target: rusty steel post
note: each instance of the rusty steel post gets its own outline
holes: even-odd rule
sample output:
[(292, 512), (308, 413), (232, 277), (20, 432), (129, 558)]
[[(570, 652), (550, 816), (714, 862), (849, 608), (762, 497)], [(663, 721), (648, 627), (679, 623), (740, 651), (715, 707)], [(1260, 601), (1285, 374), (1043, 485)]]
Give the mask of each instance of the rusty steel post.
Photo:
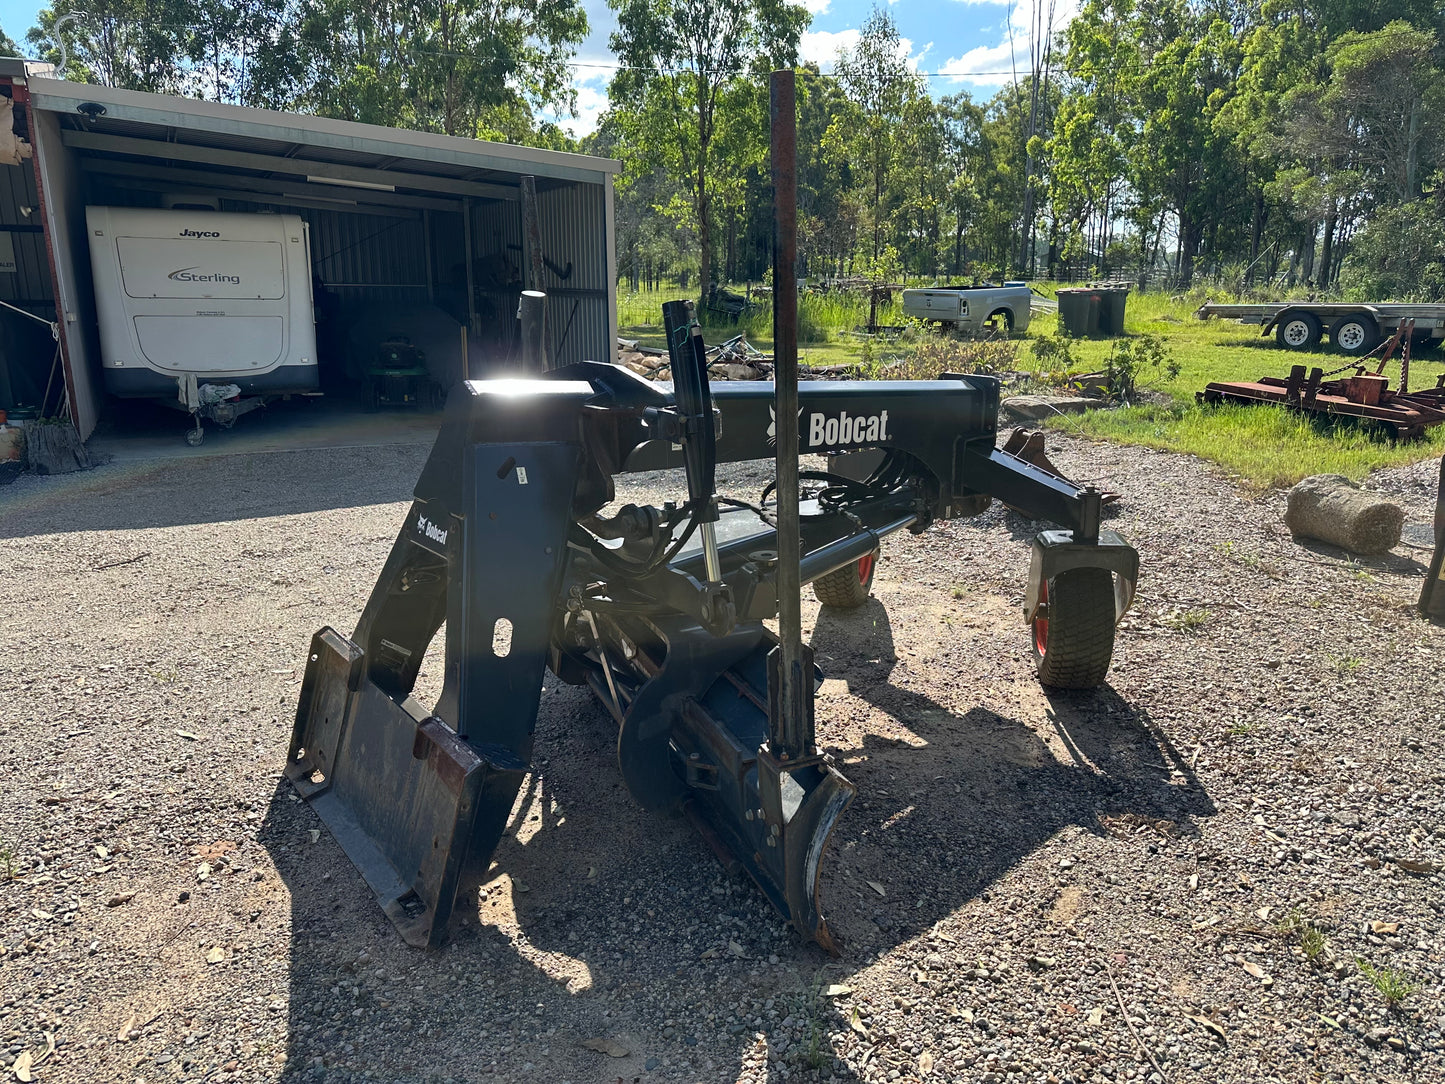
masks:
[[(526, 286), (518, 316), (523, 320), (522, 343), (523, 363), (528, 372), (537, 373), (551, 367), (550, 352), (547, 346), (548, 334), (543, 276), (544, 256), (540, 231), (539, 211), (535, 177), (525, 174), (520, 180), (524, 256), (526, 263)], [(529, 302), (526, 291), (538, 296)], [(536, 338), (529, 342), (528, 334)]]
[(775, 231), (773, 281), (774, 309), (774, 357), (778, 568), (777, 575), (780, 641), (776, 716), (771, 720), (769, 742), (771, 752), (780, 759), (795, 758), (815, 752), (812, 710), (812, 672), (802, 644), (798, 470), (799, 412), (797, 361), (796, 184), (796, 113), (795, 78), (793, 70), (773, 71), (770, 82), (771, 168), (775, 205)]
[(535, 177), (526, 175), (520, 178), (520, 190), (523, 221), (523, 233), (524, 253), (527, 265), (527, 288), (536, 291), (544, 290), (542, 278), (543, 258)]

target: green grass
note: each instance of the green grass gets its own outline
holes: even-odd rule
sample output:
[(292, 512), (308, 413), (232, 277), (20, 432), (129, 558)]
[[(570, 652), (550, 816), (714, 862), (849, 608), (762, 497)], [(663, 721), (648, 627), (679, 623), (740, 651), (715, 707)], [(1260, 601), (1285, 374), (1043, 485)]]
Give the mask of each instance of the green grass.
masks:
[(1277, 924), (1280, 935), (1296, 939), (1307, 961), (1314, 965), (1319, 965), (1330, 959), (1330, 948), (1328, 938), (1321, 928), (1311, 920), (1303, 916), (1296, 908)]
[[(1285, 376), (1295, 362), (1335, 369), (1345, 359), (1327, 352), (1304, 355), (1279, 349), (1255, 327), (1217, 320), (1201, 321), (1192, 315), (1205, 296), (1197, 292), (1186, 299), (1155, 293), (1129, 295), (1125, 335), (1158, 335), (1180, 366), (1178, 376), (1142, 380), (1144, 390), (1163, 393), (1168, 401), (1054, 419), (1049, 425), (1093, 438), (1195, 455), (1216, 463), (1252, 487), (1286, 487), (1311, 474), (1338, 473), (1359, 481), (1372, 471), (1445, 455), (1445, 426), (1434, 428), (1424, 440), (1404, 442), (1350, 423), (1330, 424), (1270, 407), (1198, 406), (1193, 396), (1211, 381), (1254, 380), (1266, 375)], [(912, 338), (893, 344), (854, 336), (853, 327), (867, 322), (867, 302), (860, 298), (804, 295), (800, 307), (800, 360), (811, 365), (858, 364), (880, 373), (891, 360), (911, 361), (918, 345)], [(660, 310), (662, 302), (690, 292), (668, 289), (633, 294), (619, 291), (620, 334), (654, 347), (664, 347)], [(755, 347), (771, 351), (771, 313), (766, 306), (741, 326), (704, 327), (705, 341), (715, 345), (744, 330)], [(1018, 341), (1017, 368), (1027, 371), (1049, 369), (1034, 358), (1034, 344), (1057, 330), (1057, 315), (1039, 314)], [(1110, 340), (1079, 340), (1071, 344), (1078, 369), (1085, 372), (1104, 369)], [(1445, 368), (1440, 352), (1432, 349), (1412, 361), (1411, 383), (1414, 388), (1433, 386)], [(884, 325), (904, 322), (898, 307), (880, 305), (878, 319)], [(1398, 364), (1386, 369), (1393, 385), (1398, 379)]]
[[(1331, 353), (1301, 355), (1279, 349), (1255, 327), (1219, 320), (1199, 321), (1192, 314), (1203, 299), (1174, 300), (1162, 294), (1130, 294), (1126, 316), (1126, 334), (1162, 337), (1181, 367), (1177, 378), (1163, 380), (1151, 389), (1169, 395), (1169, 403), (1090, 412), (1081, 417), (1050, 423), (1091, 437), (1201, 456), (1258, 487), (1288, 486), (1311, 474), (1336, 473), (1358, 480), (1374, 470), (1445, 455), (1445, 426), (1434, 429), (1424, 441), (1398, 442), (1381, 433), (1346, 423), (1331, 425), (1271, 407), (1223, 406), (1205, 408), (1194, 403), (1194, 394), (1211, 381), (1254, 380), (1265, 375), (1287, 376), (1290, 365), (1302, 362), (1331, 370), (1345, 360)], [(1432, 385), (1445, 368), (1438, 350), (1412, 360), (1411, 384), (1416, 388)], [(1101, 370), (1110, 345), (1105, 339), (1076, 342), (1075, 351), (1084, 367)], [(1058, 317), (1047, 314), (1032, 321), (1024, 351), (1031, 357), (1027, 341), (1054, 332)], [(1394, 383), (1398, 378), (1398, 365), (1385, 370)]]
[(1339, 656), (1327, 654), (1326, 659), (1341, 679), (1351, 676), (1363, 665), (1363, 659), (1356, 656)]
[(1190, 608), (1172, 613), (1162, 618), (1162, 623), (1168, 628), (1174, 631), (1197, 634), (1203, 631), (1208, 625), (1212, 618), (1211, 612), (1202, 608)]
[(1389, 1008), (1394, 1009), (1422, 987), (1415, 982), (1404, 972), (1389, 967), (1377, 968), (1362, 958), (1357, 958), (1356, 963), (1361, 973), (1378, 992)]

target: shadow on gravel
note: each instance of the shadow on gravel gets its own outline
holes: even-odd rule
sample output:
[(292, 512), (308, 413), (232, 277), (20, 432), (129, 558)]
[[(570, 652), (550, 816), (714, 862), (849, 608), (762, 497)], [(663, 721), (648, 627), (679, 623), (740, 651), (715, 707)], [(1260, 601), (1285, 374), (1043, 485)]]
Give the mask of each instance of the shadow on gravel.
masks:
[[(381, 1080), (551, 1081), (778, 1080), (857, 1079), (829, 1050), (829, 1035), (850, 1032), (846, 1006), (820, 995), (978, 898), (987, 899), (1010, 869), (1071, 825), (1094, 833), (1142, 822), (1184, 836), (1215, 809), (1184, 759), (1150, 720), (1107, 687), (1087, 694), (1044, 696), (1035, 689), (1016, 717), (979, 706), (959, 712), (894, 683), (894, 629), (881, 602), (850, 613), (821, 612), (812, 639), (829, 677), (844, 680), (854, 696), (896, 720), (911, 740), (869, 734), (857, 749), (829, 748), (860, 792), (838, 825), (824, 869), (823, 903), (843, 951), (836, 961), (800, 941), (749, 882), (728, 878), (684, 820), (642, 813), (619, 784), (615, 763), (616, 728), (586, 692), (548, 683), (537, 731), (536, 767), (482, 892), (476, 919), (455, 928), (449, 945), (434, 953), (403, 944), (350, 864), (314, 817), (282, 783), (275, 793), (260, 836), (290, 893), (288, 1036), (282, 1080), (350, 1081), (370, 1072)], [(1054, 897), (998, 901), (1025, 922), (1047, 927)], [(614, 1060), (577, 1045), (594, 1036), (619, 1041), (628, 1053)], [(898, 1049), (880, 1035), (876, 1063), (895, 1061)], [(765, 1001), (781, 1010), (761, 1024), (751, 1018)], [(908, 967), (939, 947), (907, 948)]]
[[(853, 613), (821, 610), (812, 642), (830, 677), (845, 680), (852, 694), (889, 715), (915, 736), (917, 744), (868, 736), (860, 749), (833, 751), (859, 789), (858, 799), (840, 822), (833, 844), (833, 855), (859, 871), (860, 878), (902, 888), (883, 897), (856, 892), (853, 909), (830, 908), (830, 921), (853, 945), (844, 949), (845, 959), (862, 948), (876, 954), (921, 933), (990, 886), (1017, 863), (1071, 824), (1093, 833), (1108, 831), (1106, 823), (1168, 822), (1170, 834), (1195, 835), (1193, 820), (1216, 812), (1188, 762), (1147, 715), (1106, 686), (1083, 693), (1037, 691), (1046, 725), (1065, 754), (1058, 757), (1038, 732), (1043, 728), (980, 706), (958, 713), (889, 681), (896, 661), (891, 623), (884, 605), (873, 599)], [(999, 678), (974, 678), (965, 670), (956, 680), (995, 684)]]
[(1299, 547), (1323, 558), (1343, 569), (1352, 569), (1358, 575), (1367, 570), (1423, 579), (1427, 572), (1431, 554), (1428, 549), (1420, 549), (1420, 559), (1412, 555), (1393, 551), (1382, 555), (1358, 555), (1326, 542), (1301, 537), (1291, 540)]
[(409, 500), (429, 447), (417, 445), (391, 445), (365, 448), (330, 448), (110, 464), (88, 472), (30, 479), (24, 489), (18, 484), (0, 492), (5, 501), (0, 507), (0, 539), (79, 531), (122, 531), (281, 516)]

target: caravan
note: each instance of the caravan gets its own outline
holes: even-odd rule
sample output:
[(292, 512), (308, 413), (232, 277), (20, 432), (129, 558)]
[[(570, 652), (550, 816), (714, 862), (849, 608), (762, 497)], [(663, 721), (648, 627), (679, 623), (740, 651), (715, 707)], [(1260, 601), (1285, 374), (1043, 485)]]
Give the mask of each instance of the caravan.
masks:
[(307, 225), (299, 216), (90, 206), (86, 211), (106, 389), (118, 397), (165, 399), (226, 424), (267, 396), (314, 391), (319, 387)]

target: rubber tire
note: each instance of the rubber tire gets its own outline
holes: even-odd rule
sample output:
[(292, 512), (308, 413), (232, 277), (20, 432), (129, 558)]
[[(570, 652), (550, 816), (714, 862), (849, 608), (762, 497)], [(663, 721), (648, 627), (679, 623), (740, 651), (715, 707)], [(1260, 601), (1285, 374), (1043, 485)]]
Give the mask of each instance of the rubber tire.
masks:
[[(1312, 313), (1302, 311), (1289, 313), (1280, 320), (1276, 328), (1276, 338), (1279, 345), (1287, 349), (1312, 350), (1318, 346), (1322, 332), (1322, 325), (1318, 318)], [(1290, 341), (1286, 334), (1297, 325), (1303, 325), (1304, 337), (1298, 341)], [(1298, 338), (1298, 331), (1292, 333)]]
[(1116, 629), (1113, 575), (1106, 569), (1084, 568), (1064, 572), (1045, 584), (1041, 602), (1047, 605), (1047, 619), (1034, 619), (1031, 627), (1035, 665), (1041, 685), (1059, 689), (1088, 689), (1103, 684), (1111, 661)]
[(816, 598), (822, 605), (842, 609), (855, 609), (860, 607), (869, 599), (879, 551), (875, 550), (858, 561), (837, 569), (813, 582), (812, 587)]
[[(1367, 315), (1353, 314), (1346, 316), (1335, 322), (1330, 331), (1331, 342), (1338, 352), (1351, 356), (1367, 354), (1380, 342), (1380, 333), (1375, 321)], [(1358, 327), (1360, 331), (1359, 339), (1347, 342), (1342, 340), (1342, 335), (1350, 339), (1349, 327)]]
[(198, 447), (203, 443), (205, 435), (205, 429), (197, 425), (196, 428), (186, 431), (185, 438), (187, 444), (192, 447)]

